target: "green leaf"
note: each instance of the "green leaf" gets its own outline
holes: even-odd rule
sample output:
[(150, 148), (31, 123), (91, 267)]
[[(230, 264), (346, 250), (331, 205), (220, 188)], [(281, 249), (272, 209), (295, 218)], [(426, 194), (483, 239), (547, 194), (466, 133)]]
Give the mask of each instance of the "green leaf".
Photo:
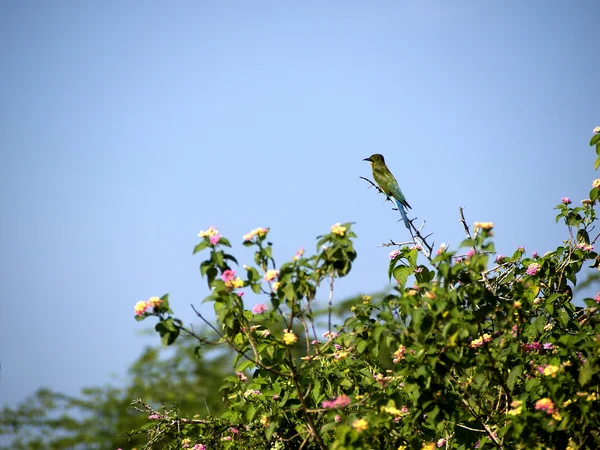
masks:
[(569, 319), (569, 315), (565, 309), (562, 309), (558, 311), (558, 317), (557, 317), (560, 324), (564, 327), (565, 327), (568, 325)]
[(580, 370), (579, 372), (578, 381), (581, 386), (585, 386), (590, 380), (593, 374), (593, 371), (589, 364), (585, 364)]
[(408, 278), (411, 273), (411, 271), (410, 267), (404, 265), (400, 265), (395, 268), (393, 272), (394, 279), (397, 281), (399, 287), (403, 289), (404, 287), (405, 289), (406, 282)]
[(227, 238), (221, 237), (219, 241), (219, 245), (222, 245), (227, 247), (231, 247), (230, 241)]
[(209, 242), (208, 242), (205, 240), (202, 241), (194, 247), (193, 254), (195, 254), (208, 247), (209, 247)]
[(522, 365), (518, 365), (514, 367), (513, 367), (508, 377), (507, 381), (507, 385), (508, 387), (511, 391), (512, 392), (517, 381), (521, 375), (523, 371), (523, 367)]
[(366, 340), (362, 340), (360, 341), (359, 341), (356, 347), (358, 353), (361, 354), (364, 352), (368, 345), (368, 341)]
[(600, 144), (600, 133), (597, 133), (593, 135), (590, 141), (590, 146), (593, 146), (597, 144)]

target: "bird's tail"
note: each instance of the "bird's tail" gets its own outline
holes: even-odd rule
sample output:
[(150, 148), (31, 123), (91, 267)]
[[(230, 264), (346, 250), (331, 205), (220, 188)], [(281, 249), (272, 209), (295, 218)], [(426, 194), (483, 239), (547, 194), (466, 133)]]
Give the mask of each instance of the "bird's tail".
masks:
[(404, 207), (400, 201), (394, 198), (394, 200), (399, 210), (403, 220), (406, 227), (410, 230), (410, 222), (408, 218)]

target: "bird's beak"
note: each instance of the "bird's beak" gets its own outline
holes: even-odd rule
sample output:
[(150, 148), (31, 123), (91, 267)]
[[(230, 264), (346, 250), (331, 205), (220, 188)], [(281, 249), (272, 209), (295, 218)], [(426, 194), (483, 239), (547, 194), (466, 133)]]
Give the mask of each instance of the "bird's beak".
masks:
[(370, 157), (368, 158), (363, 159), (363, 161), (373, 162), (371, 158)]

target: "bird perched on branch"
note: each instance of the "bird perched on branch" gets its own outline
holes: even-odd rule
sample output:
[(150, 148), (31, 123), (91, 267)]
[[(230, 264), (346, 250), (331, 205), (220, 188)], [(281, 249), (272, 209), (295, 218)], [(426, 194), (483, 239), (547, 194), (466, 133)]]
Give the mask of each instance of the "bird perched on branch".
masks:
[(406, 208), (411, 208), (407, 202), (399, 186), (397, 181), (386, 165), (383, 155), (379, 154), (374, 154), (363, 160), (370, 162), (372, 167), (373, 177), (375, 181), (386, 195), (393, 198), (402, 216), (405, 225), (410, 231), (410, 222), (407, 217)]

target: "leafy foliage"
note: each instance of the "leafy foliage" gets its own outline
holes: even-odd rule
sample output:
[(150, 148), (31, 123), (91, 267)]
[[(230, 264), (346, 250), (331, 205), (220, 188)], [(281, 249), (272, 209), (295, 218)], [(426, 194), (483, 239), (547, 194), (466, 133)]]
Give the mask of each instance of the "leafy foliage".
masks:
[[(599, 267), (599, 259), (590, 237), (596, 221), (595, 205), (600, 193), (600, 180), (595, 180), (589, 198), (575, 208), (567, 198), (557, 206), (557, 220), (565, 223), (570, 237), (548, 254), (527, 256), (524, 248), (516, 249), (512, 256), (491, 258), (494, 252), (492, 222), (475, 223), (473, 234), (464, 220), (466, 239), (457, 250), (442, 248), (434, 255), (424, 250), (422, 238), (391, 253), (388, 274), (397, 283), (391, 294), (353, 299), (351, 312), (338, 327), (331, 326), (331, 303), (336, 279), (348, 275), (356, 255), (350, 223), (334, 225), (329, 233), (318, 238), (315, 255), (306, 256), (301, 252), (277, 268), (266, 228), (259, 228), (246, 235), (244, 245), (255, 248), (255, 267), (244, 266), (245, 278), (237, 277), (231, 266), (236, 260), (224, 250), (231, 245), (214, 230), (200, 233), (202, 240), (194, 250), (210, 252), (200, 266), (211, 293), (204, 301), (212, 303), (218, 324), (212, 327), (220, 342), (235, 351), (234, 374), (224, 379), (220, 391), (227, 406), (223, 413), (205, 420), (192, 420), (174, 411), (159, 413), (148, 406), (147, 411), (154, 419), (146, 429), (156, 445), (161, 435), (178, 437), (179, 441), (161, 444), (166, 448), (313, 448), (352, 449), (375, 448), (559, 448), (600, 448), (598, 389), (600, 382), (600, 326), (598, 320), (599, 297), (582, 299), (586, 307), (576, 307), (572, 293), (584, 266)], [(330, 316), (328, 329), (322, 336), (317, 333), (313, 306), (319, 292), (329, 292)], [(192, 333), (173, 317), (166, 302), (142, 317), (155, 316), (173, 336)], [(248, 310), (244, 304), (243, 287), (266, 298), (268, 304)], [(591, 142), (600, 154), (600, 140), (596, 134)], [(419, 254), (424, 254), (426, 262), (419, 263)]]
[(181, 414), (207, 416), (220, 413), (224, 410), (218, 391), (222, 380), (226, 375), (222, 369), (231, 362), (231, 354), (222, 350), (206, 359), (198, 359), (194, 353), (195, 345), (191, 338), (180, 338), (174, 348), (174, 352), (161, 351), (155, 348), (147, 348), (129, 370), (130, 380), (126, 387), (107, 386), (83, 389), (80, 396), (69, 396), (46, 389), (39, 389), (34, 396), (15, 408), (5, 408), (0, 411), (0, 434), (10, 439), (11, 443), (4, 448), (14, 450), (46, 449), (50, 450), (69, 449), (91, 449), (114, 450), (118, 448), (139, 448), (149, 441), (146, 434), (128, 434), (132, 429), (143, 428), (148, 419), (130, 408), (131, 400), (138, 398), (158, 407), (162, 404), (171, 406), (176, 405)]

